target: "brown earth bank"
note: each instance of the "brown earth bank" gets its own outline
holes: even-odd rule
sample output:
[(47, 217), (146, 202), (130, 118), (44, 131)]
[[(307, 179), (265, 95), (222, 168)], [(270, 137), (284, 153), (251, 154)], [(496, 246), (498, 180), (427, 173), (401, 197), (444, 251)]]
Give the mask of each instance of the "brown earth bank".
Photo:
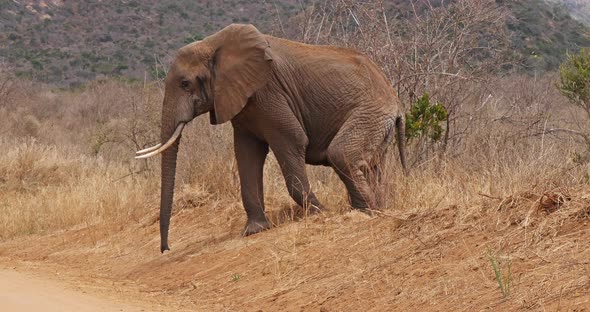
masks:
[(52, 276), (70, 285), (97, 290), (106, 295), (140, 302), (150, 310), (167, 309), (201, 311), (467, 311), (493, 310), (498, 311), (540, 310), (555, 311), (590, 311), (590, 223), (590, 190), (587, 185), (569, 188), (539, 189), (502, 198), (480, 193), (482, 199), (470, 206), (438, 206), (414, 212), (397, 212), (395, 208), (377, 212), (374, 217), (329, 206), (324, 214), (301, 218), (299, 209), (283, 205), (269, 212), (276, 228), (244, 239), (240, 235), (245, 215), (238, 202), (205, 201), (199, 192), (186, 191), (176, 200), (171, 233), (171, 251), (160, 255), (158, 227), (155, 208), (141, 222), (123, 222), (119, 224), (86, 226), (42, 235), (32, 235), (5, 241), (0, 244), (1, 263)]

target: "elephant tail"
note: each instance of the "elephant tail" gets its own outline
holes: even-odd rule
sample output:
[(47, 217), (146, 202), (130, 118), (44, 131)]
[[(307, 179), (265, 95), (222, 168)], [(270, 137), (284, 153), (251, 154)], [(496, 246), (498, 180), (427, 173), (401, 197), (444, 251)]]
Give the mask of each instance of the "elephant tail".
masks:
[(409, 173), (406, 160), (406, 148), (405, 125), (405, 117), (402, 115), (397, 116), (395, 124), (396, 126), (397, 137), (397, 141), (400, 157), (400, 159), (403, 170), (405, 176), (408, 176)]

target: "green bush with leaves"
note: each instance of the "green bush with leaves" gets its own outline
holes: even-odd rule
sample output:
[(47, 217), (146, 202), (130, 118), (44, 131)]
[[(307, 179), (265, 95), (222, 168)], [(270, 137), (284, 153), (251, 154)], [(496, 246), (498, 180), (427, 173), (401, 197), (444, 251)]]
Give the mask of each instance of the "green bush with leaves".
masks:
[(580, 50), (578, 54), (568, 54), (566, 60), (561, 64), (559, 72), (560, 76), (558, 87), (562, 94), (567, 97), (570, 102), (582, 108), (590, 115), (590, 48)]
[(448, 118), (448, 113), (446, 109), (442, 104), (438, 102), (434, 104), (430, 102), (430, 96), (426, 93), (416, 101), (412, 106), (410, 110), (406, 115), (406, 137), (408, 140), (412, 138), (427, 137), (434, 141), (439, 141), (445, 129), (439, 124)]

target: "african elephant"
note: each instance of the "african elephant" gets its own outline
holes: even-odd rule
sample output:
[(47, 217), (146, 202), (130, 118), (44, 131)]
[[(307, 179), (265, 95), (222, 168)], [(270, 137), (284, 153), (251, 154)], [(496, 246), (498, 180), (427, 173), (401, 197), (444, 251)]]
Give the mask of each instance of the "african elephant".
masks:
[(405, 173), (404, 119), (400, 102), (384, 74), (370, 59), (355, 50), (334, 46), (308, 45), (262, 34), (252, 25), (233, 24), (204, 39), (187, 45), (180, 49), (166, 76), (161, 125), (161, 144), (138, 152), (137, 158), (146, 158), (162, 153), (160, 219), (161, 251), (169, 250), (168, 234), (173, 198), (177, 153), (183, 127), (195, 117), (208, 112), (211, 124), (220, 124), (230, 121), (233, 127), (234, 145), (240, 180), (242, 201), (248, 217), (243, 234), (250, 235), (267, 229), (271, 226), (265, 215), (263, 196), (263, 167), (270, 148), (278, 161), (290, 195), (297, 204), (312, 212), (320, 211), (323, 207), (310, 189), (305, 164), (331, 166), (346, 186), (353, 208), (364, 210), (381, 206), (375, 190), (380, 187), (379, 170), (383, 162), (385, 152), (397, 127), (397, 140), (403, 168)]

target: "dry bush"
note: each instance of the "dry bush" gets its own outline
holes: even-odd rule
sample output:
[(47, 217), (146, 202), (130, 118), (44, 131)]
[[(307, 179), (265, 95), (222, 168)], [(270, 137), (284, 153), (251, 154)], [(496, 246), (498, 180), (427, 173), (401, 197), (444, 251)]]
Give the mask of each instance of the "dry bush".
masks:
[[(233, 137), (231, 125), (227, 124), (216, 126), (211, 126), (207, 116), (201, 116), (190, 123), (183, 133), (180, 147), (178, 169), (179, 184), (199, 184), (217, 200), (226, 199), (237, 201), (241, 200), (239, 189), (239, 178), (233, 148)], [(273, 154), (269, 153), (264, 169), (264, 184), (268, 205), (272, 210), (273, 203), (279, 206), (290, 205), (292, 201), (288, 194), (280, 168)], [(320, 196), (327, 199), (334, 197), (334, 190), (340, 190), (335, 196), (341, 199), (340, 203), (344, 203), (346, 199), (343, 186), (338, 178), (333, 172), (331, 168), (314, 167), (308, 166), (308, 172), (314, 191)]]
[(130, 84), (114, 80), (96, 81), (74, 90), (61, 90), (41, 85), (33, 87), (30, 82), (13, 80), (12, 85), (13, 91), (10, 96), (4, 95), (2, 99), (4, 104), (0, 108), (5, 120), (0, 127), (0, 132), (8, 137), (35, 138), (43, 143), (77, 149), (80, 153), (99, 156), (108, 161), (126, 162), (131, 171), (140, 171), (146, 168), (148, 162), (131, 162), (133, 152), (159, 139), (159, 118), (162, 93), (154, 84)]
[(228, 197), (235, 200), (239, 200), (240, 196), (239, 191), (239, 184), (237, 170), (233, 150), (233, 135), (230, 123), (219, 126), (214, 126), (210, 125), (208, 116), (202, 116), (192, 121), (189, 125), (183, 132), (180, 148), (178, 170), (179, 183), (198, 184), (203, 185), (207, 191), (219, 198)]

